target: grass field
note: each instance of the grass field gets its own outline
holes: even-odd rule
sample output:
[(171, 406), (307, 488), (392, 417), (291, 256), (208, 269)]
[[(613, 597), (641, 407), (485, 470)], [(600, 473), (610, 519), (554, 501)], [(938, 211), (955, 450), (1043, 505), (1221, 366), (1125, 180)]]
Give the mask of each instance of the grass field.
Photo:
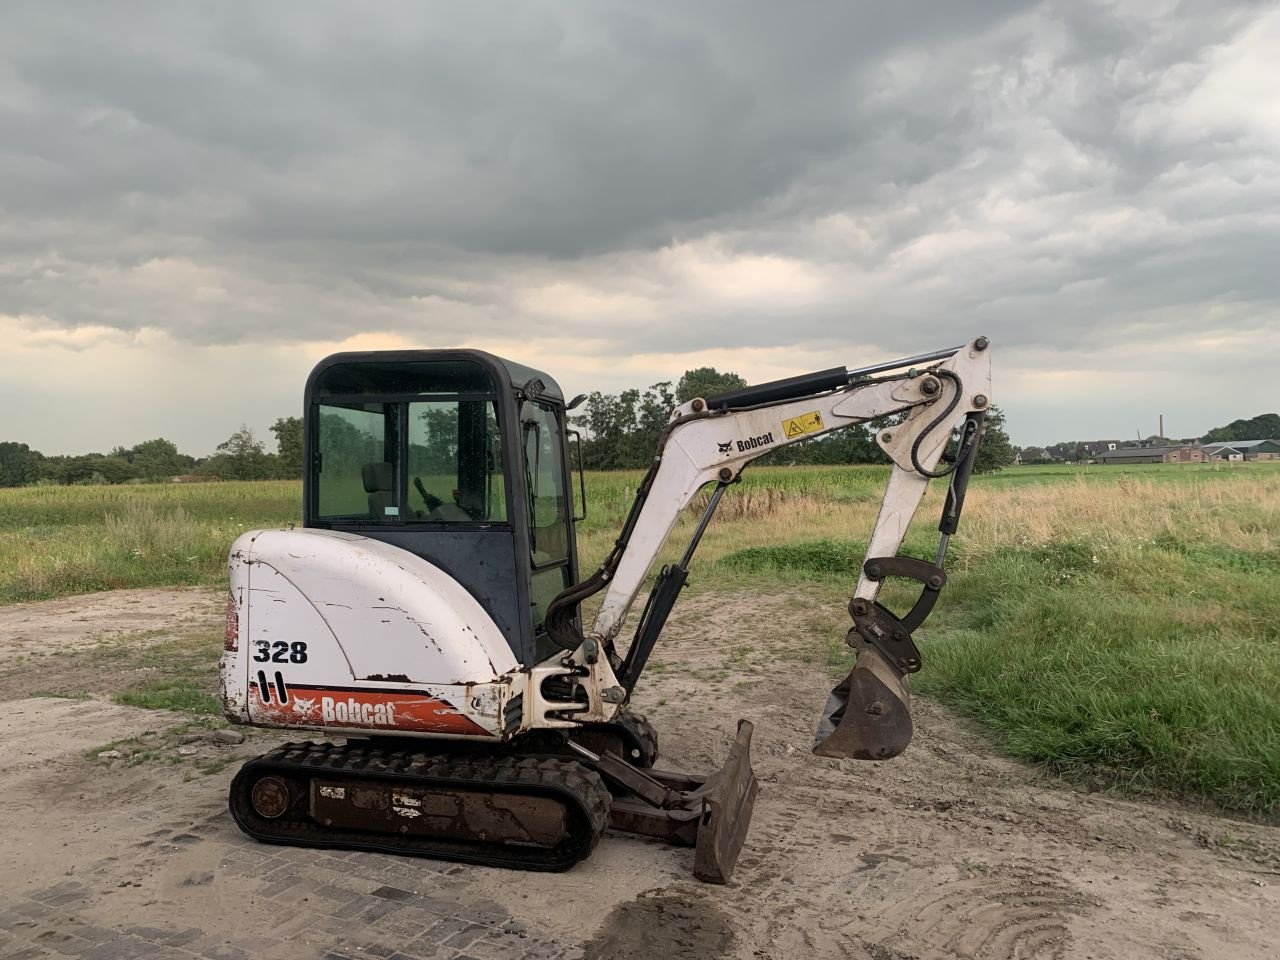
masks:
[[(1168, 790), (1250, 814), (1280, 815), (1280, 464), (1022, 468), (976, 479), (948, 563), (950, 583), (926, 630), (924, 669), (915, 687), (980, 720), (1008, 752), (1073, 776), (1088, 775), (1129, 787)], [(111, 487), (48, 487), (0, 491), (0, 603), (130, 586), (222, 583), (227, 546), (243, 530), (298, 521), (300, 489), (292, 482)], [(877, 510), (885, 468), (758, 468), (728, 493), (699, 553), (694, 572), (697, 590), (756, 583), (763, 590), (829, 597), (847, 595)], [(615, 538), (640, 475), (611, 473), (588, 476), (589, 516), (580, 532), (584, 566), (597, 562)], [(943, 487), (935, 484), (908, 539), (907, 552), (931, 555)], [(841, 630), (811, 645), (835, 672), (848, 666)], [(665, 559), (677, 557), (696, 517), (696, 508), (683, 517)], [(885, 592), (902, 601), (906, 590)]]

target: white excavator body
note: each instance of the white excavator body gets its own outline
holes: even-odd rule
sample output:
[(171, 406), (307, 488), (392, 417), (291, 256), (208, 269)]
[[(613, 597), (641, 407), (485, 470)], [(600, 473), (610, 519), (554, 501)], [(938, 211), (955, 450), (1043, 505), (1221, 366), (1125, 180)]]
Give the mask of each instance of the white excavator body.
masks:
[(510, 737), (520, 726), (503, 728), (506, 707), (524, 689), (524, 679), (509, 645), (487, 611), (453, 578), (423, 558), (380, 541), (332, 529), (255, 530), (238, 538), (231, 551), (226, 640), (221, 671), (224, 709), (233, 719), (259, 726), (317, 730), (337, 735), (386, 734), (444, 737)]
[[(753, 460), (784, 446), (889, 416), (875, 438), (891, 462), (889, 482), (850, 604), (856, 667), (826, 698), (813, 747), (817, 755), (882, 760), (900, 754), (913, 736), (906, 677), (922, 665), (911, 633), (926, 619), (946, 581), (944, 558), (959, 519), (991, 399), (990, 344), (980, 337), (964, 345), (850, 371), (842, 367), (687, 402), (673, 410), (615, 545), (592, 576), (578, 579), (575, 507), (566, 402), (550, 376), (478, 351), (400, 351), (334, 355), (313, 370), (304, 399), (304, 527), (246, 533), (233, 545), (221, 683), (225, 713), (232, 722), (322, 734), (346, 742), (290, 743), (245, 764), (231, 786), (230, 811), (245, 832), (266, 842), (351, 847), (529, 869), (565, 870), (588, 854), (607, 826), (695, 846), (695, 875), (704, 880), (727, 882), (746, 835), (757, 787), (750, 763), (751, 722), (742, 720), (722, 770), (707, 777), (655, 772), (656, 734), (626, 705), (689, 574), (691, 559), (721, 497)], [(628, 613), (683, 512), (700, 490), (715, 487), (681, 560), (659, 571), (630, 643), (618, 642)], [(934, 561), (897, 554), (931, 478), (949, 479)], [(898, 615), (876, 599), (888, 577), (911, 579), (923, 589), (911, 611)], [(581, 623), (582, 601), (600, 592), (603, 600), (588, 630)]]

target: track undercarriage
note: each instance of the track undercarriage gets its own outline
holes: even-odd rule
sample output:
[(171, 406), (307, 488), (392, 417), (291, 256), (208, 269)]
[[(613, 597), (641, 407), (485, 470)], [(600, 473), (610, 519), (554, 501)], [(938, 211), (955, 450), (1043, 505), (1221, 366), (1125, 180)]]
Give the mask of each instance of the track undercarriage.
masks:
[(344, 743), (289, 743), (246, 763), (232, 782), (228, 806), (243, 831), (262, 842), (366, 850), (520, 869), (557, 871), (567, 869), (588, 856), (608, 826), (695, 847), (695, 875), (711, 882), (728, 882), (749, 824), (757, 788), (750, 761), (751, 724), (742, 721), (724, 768), (707, 778), (645, 771), (656, 756), (656, 739), (644, 719), (632, 716), (623, 723), (569, 738), (536, 737), (481, 753), (472, 745), (353, 739)]

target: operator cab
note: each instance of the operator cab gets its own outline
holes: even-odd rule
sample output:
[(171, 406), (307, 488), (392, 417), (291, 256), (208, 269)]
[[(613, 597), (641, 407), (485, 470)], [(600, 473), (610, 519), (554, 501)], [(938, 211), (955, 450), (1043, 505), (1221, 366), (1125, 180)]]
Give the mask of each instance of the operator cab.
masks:
[(578, 576), (564, 397), (549, 375), (478, 350), (348, 352), (323, 359), (309, 375), (305, 395), (304, 526), (349, 532), (388, 543), (415, 554), (445, 571), (474, 596), (498, 625), (520, 662), (529, 667), (558, 649), (542, 630), (547, 604)]

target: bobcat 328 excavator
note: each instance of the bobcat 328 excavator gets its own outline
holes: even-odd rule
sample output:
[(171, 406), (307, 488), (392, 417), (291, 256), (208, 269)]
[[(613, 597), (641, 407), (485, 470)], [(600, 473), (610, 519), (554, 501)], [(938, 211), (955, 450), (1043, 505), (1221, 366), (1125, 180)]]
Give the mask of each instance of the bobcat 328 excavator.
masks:
[[(922, 664), (911, 634), (925, 620), (945, 582), (942, 559), (957, 525), (990, 400), (990, 349), (985, 337), (964, 345), (850, 371), (842, 367), (690, 401), (674, 409), (613, 549), (596, 572), (580, 581), (574, 528), (587, 504), (574, 495), (565, 399), (553, 379), (541, 372), (474, 350), (343, 353), (320, 361), (305, 386), (304, 527), (251, 531), (233, 544), (221, 684), (226, 715), (233, 722), (332, 735), (342, 742), (291, 742), (246, 763), (230, 785), (230, 812), (243, 831), (265, 842), (374, 850), (525, 869), (564, 870), (587, 856), (608, 826), (695, 846), (695, 874), (704, 881), (727, 882), (744, 842), (758, 786), (750, 765), (751, 723), (741, 720), (724, 767), (707, 778), (656, 772), (657, 742), (653, 729), (626, 705), (689, 573), (692, 556), (717, 504), (748, 463), (777, 448), (892, 414), (902, 417), (876, 437), (894, 465), (850, 607), (856, 666), (826, 701), (813, 748), (821, 756), (885, 759), (904, 750), (913, 732), (904, 677)], [(660, 550), (696, 493), (716, 485), (681, 560), (659, 572), (629, 644), (617, 643), (625, 618)], [(950, 477), (934, 562), (897, 554), (930, 478)], [(887, 577), (914, 579), (922, 591), (912, 610), (899, 616), (876, 601)], [(605, 591), (591, 628), (581, 629), (580, 603)]]

